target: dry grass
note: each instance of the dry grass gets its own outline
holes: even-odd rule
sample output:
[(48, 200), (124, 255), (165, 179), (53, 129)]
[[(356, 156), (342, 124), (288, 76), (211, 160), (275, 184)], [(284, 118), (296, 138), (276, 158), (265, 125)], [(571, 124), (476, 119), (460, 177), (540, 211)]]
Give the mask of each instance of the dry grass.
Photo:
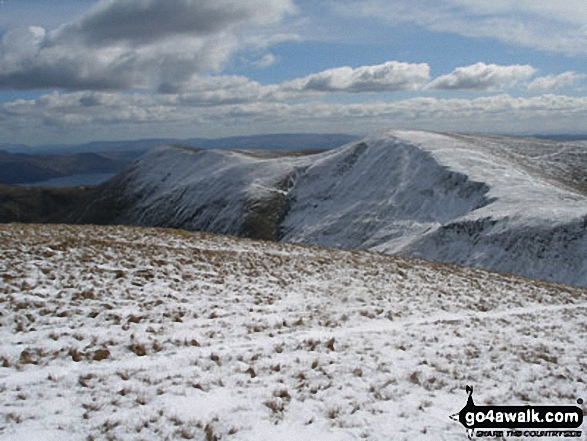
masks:
[[(184, 234), (153, 229), (15, 225), (0, 227), (0, 252), (7, 257), (1, 261), (0, 328), (4, 343), (0, 343), (0, 362), (2, 374), (23, 382), (20, 390), (0, 383), (5, 426), (19, 425), (38, 405), (60, 399), (78, 403), (76, 410), (64, 410), (75, 424), (66, 429), (74, 432), (85, 426), (94, 439), (226, 439), (232, 434), (248, 435), (243, 419), (253, 425), (263, 421), (278, 425), (298, 419), (313, 427), (343, 428), (357, 437), (378, 438), (367, 426), (392, 423), (407, 429), (418, 415), (444, 408), (446, 397), (460, 396), (462, 383), (478, 382), (490, 391), (494, 384), (528, 384), (509, 389), (510, 397), (525, 402), (571, 399), (580, 369), (573, 371), (583, 353), (585, 290), (540, 282), (530, 283), (517, 277), (374, 254), (255, 242), (195, 233)], [(213, 420), (212, 414), (192, 420), (190, 407), (227, 396), (225, 404), (236, 413), (221, 414), (222, 422)], [(43, 389), (21, 377), (42, 370)], [(157, 412), (182, 399), (176, 414)], [(506, 398), (502, 390), (489, 398), (497, 402)], [(413, 409), (407, 405), (397, 412), (398, 403), (414, 403)], [(62, 417), (48, 413), (43, 422)]]

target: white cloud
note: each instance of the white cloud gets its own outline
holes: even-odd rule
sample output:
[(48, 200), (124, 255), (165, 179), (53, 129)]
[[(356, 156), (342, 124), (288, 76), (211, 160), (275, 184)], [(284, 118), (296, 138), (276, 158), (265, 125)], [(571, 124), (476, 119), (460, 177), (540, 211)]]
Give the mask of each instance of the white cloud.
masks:
[(460, 67), (448, 74), (439, 77), (432, 81), (427, 87), (431, 89), (448, 90), (464, 89), (467, 90), (491, 90), (511, 87), (517, 83), (530, 77), (536, 72), (536, 69), (528, 65), (518, 65), (504, 66), (479, 62), (473, 65), (464, 67)]
[(582, 24), (587, 20), (587, 9), (581, 1), (573, 0), (559, 0), (555, 2), (548, 0), (494, 0), (490, 2), (483, 0), (452, 0), (455, 5), (463, 7), (475, 12), (480, 15), (515, 14), (519, 13), (556, 20), (569, 23)]
[(245, 77), (239, 76), (225, 76), (220, 76), (208, 77), (204, 76), (193, 78), (191, 83), (186, 84), (184, 88), (178, 91), (177, 98), (177, 102), (181, 104), (188, 104), (192, 106), (218, 106), (222, 105), (255, 102), (264, 100), (268, 101), (272, 100), (271, 94), (278, 89), (279, 86), (264, 86)]
[(11, 135), (22, 138), (24, 129), (30, 138), (36, 137), (47, 143), (53, 130), (63, 143), (63, 132), (72, 137), (81, 136), (103, 139), (122, 138), (124, 133), (134, 132), (133, 138), (154, 136), (191, 137), (197, 132), (200, 136), (208, 136), (285, 131), (331, 131), (363, 133), (397, 127), (447, 131), (512, 131), (527, 132), (568, 130), (574, 132), (587, 124), (587, 97), (572, 97), (560, 95), (543, 95), (525, 98), (505, 94), (469, 99), (423, 97), (390, 102), (356, 103), (330, 103), (301, 101), (296, 103), (261, 101), (222, 104), (206, 107), (198, 100), (190, 101), (188, 95), (152, 95), (94, 92), (54, 93), (43, 96), (36, 100), (19, 100), (0, 106), (0, 128), (8, 141)]
[[(345, 103), (325, 103), (320, 100), (323, 93), (351, 93), (400, 90), (421, 87), (429, 80), (429, 65), (389, 62), (378, 66), (333, 69), (281, 84), (263, 85), (242, 76), (221, 76), (193, 75), (179, 86), (170, 83), (159, 93), (122, 93), (90, 91), (67, 93), (55, 92), (43, 95), (35, 100), (18, 100), (4, 104), (0, 109), (0, 121), (22, 127), (25, 121), (35, 120), (50, 127), (65, 126), (150, 125), (161, 129), (182, 122), (206, 123), (220, 131), (224, 127), (240, 127), (243, 131), (257, 126), (261, 131), (279, 121), (292, 120), (289, 124), (299, 130), (322, 122), (326, 127), (335, 121), (340, 124), (342, 131), (367, 131), (371, 125), (385, 126), (396, 123), (430, 129), (466, 130), (466, 123), (477, 128), (482, 120), (488, 125), (483, 130), (495, 130), (510, 123), (510, 118), (521, 120), (530, 116), (537, 118), (548, 115), (570, 120), (587, 110), (587, 99), (550, 95), (528, 98), (514, 98), (508, 95), (495, 95), (472, 99), (442, 99), (431, 96), (393, 102)], [(430, 87), (442, 89), (489, 89), (501, 88), (526, 78), (535, 71), (529, 66), (500, 66), (479, 64), (460, 68), (429, 83)], [(566, 73), (549, 79), (545, 77), (535, 84), (560, 84), (577, 78)], [(344, 130), (344, 121), (355, 125)], [(248, 127), (243, 122), (250, 118)]]
[[(194, 75), (189, 79), (178, 84), (163, 83), (158, 92), (171, 94), (176, 93), (188, 98), (192, 104), (211, 105), (219, 105), (228, 103), (261, 101), (275, 101), (306, 98), (321, 93), (354, 93), (389, 92), (405, 90), (416, 90), (423, 87), (430, 79), (429, 73), (430, 69), (427, 64), (412, 64), (390, 61), (380, 65), (355, 67), (343, 67), (331, 69), (307, 76), (278, 84), (264, 85), (241, 76), (222, 75), (216, 76)], [(274, 61), (271, 56), (269, 61)]]
[(270, 66), (276, 63), (277, 59), (277, 57), (271, 53), (268, 53), (259, 59), (254, 61), (252, 64), (260, 68), (265, 68)]
[[(195, 73), (186, 68), (187, 74), (177, 81), (178, 75), (169, 75), (170, 81), (161, 81), (158, 91), (145, 90), (139, 93), (95, 91), (57, 92), (45, 94), (34, 100), (17, 100), (0, 105), (0, 129), (5, 140), (36, 136), (44, 142), (50, 142), (48, 137), (53, 131), (57, 139), (79, 136), (86, 140), (132, 137), (190, 137), (196, 133), (207, 136), (283, 131), (333, 131), (363, 133), (395, 126), (437, 130), (468, 131), (529, 131), (536, 127), (542, 130), (576, 130), (587, 123), (587, 98), (552, 95), (518, 98), (503, 94), (476, 98), (442, 99), (446, 90), (501, 90), (527, 80), (535, 73), (533, 66), (503, 66), (481, 63), (458, 68), (431, 81), (429, 65), (390, 61), (379, 65), (334, 68), (282, 83), (264, 85), (243, 76)], [(6, 37), (2, 44), (21, 53), (34, 52), (37, 42), (47, 37), (42, 29), (32, 28)], [(538, 78), (529, 85), (532, 90), (555, 89), (579, 80), (584, 77), (572, 71), (558, 75)], [(388, 102), (372, 101), (382, 97), (376, 93), (425, 89), (429, 96)], [(96, 69), (88, 72), (84, 79), (98, 81), (101, 60), (96, 60)], [(103, 48), (101, 54), (106, 58), (117, 58), (115, 49)], [(160, 54), (161, 59), (151, 61), (165, 64), (165, 54)], [(127, 70), (121, 69), (121, 81), (129, 81), (129, 77), (122, 75)], [(356, 102), (358, 94), (368, 94), (361, 102)], [(144, 62), (143, 55), (139, 49), (137, 57)], [(140, 72), (134, 72), (135, 77), (141, 81)], [(180, 65), (173, 54), (176, 68)]]
[(93, 51), (88, 51), (78, 47), (65, 45), (50, 45), (48, 34), (44, 29), (36, 27), (30, 27), (23, 29), (15, 29), (4, 36), (0, 45), (0, 88), (7, 89), (27, 89), (60, 87), (68, 89), (78, 89), (82, 88), (95, 89), (123, 88), (131, 86), (133, 82), (132, 73), (124, 70), (125, 60), (121, 59), (124, 54), (122, 50), (114, 48), (103, 48)]
[(286, 14), (294, 12), (295, 8), (290, 0), (249, 0), (245, 2), (238, 0), (102, 0), (78, 21), (61, 27), (56, 35), (56, 39), (81, 39), (88, 45), (111, 45), (126, 42), (136, 46), (141, 46), (170, 37), (181, 35), (192, 37), (197, 36), (218, 36), (239, 26), (255, 24), (264, 24), (278, 22)]
[(420, 88), (429, 80), (430, 70), (429, 65), (424, 63), (418, 64), (403, 63), (395, 61), (390, 61), (383, 64), (353, 68), (349, 67), (341, 67), (327, 70), (282, 84), (282, 90), (326, 92), (349, 92), (353, 93), (368, 92), (380, 92), (406, 90), (414, 90)]
[(0, 45), (0, 89), (62, 88), (72, 90), (93, 89), (157, 88), (160, 83), (180, 83), (190, 80), (194, 74), (218, 70), (244, 44), (239, 38), (241, 31), (252, 41), (251, 28), (277, 23), (287, 14), (295, 10), (292, 0), (255, 0), (244, 2), (236, 0), (103, 0), (78, 20), (50, 31), (39, 28), (14, 29), (4, 36)]
[(416, 2), (409, 0), (335, 0), (330, 2), (334, 10), (348, 17), (366, 16), (381, 19), (393, 25), (404, 23), (412, 23), (432, 31), (456, 33), (464, 36), (478, 38), (493, 38), (507, 43), (549, 51), (571, 54), (587, 53), (587, 34), (585, 24), (587, 20), (587, 5), (581, 0), (560, 0), (556, 1), (544, 0), (448, 0), (440, 2), (436, 0), (420, 0)]
[(278, 84), (262, 85), (245, 77), (224, 75), (220, 76), (193, 76), (189, 82), (183, 82), (180, 88), (173, 85), (166, 85), (159, 91), (167, 93), (179, 93), (183, 101), (188, 101), (193, 105), (202, 105), (207, 106), (261, 101), (272, 102), (287, 100), (304, 99), (324, 93), (354, 93), (389, 92), (405, 90), (417, 90), (429, 81), (429, 66), (425, 64), (412, 64), (390, 61), (380, 65), (359, 67), (355, 68), (345, 67), (331, 69), (307, 76)]
[(574, 85), (580, 81), (586, 78), (586, 75), (575, 72), (565, 72), (558, 75), (550, 75), (537, 78), (528, 85), (528, 89), (532, 91), (551, 91)]

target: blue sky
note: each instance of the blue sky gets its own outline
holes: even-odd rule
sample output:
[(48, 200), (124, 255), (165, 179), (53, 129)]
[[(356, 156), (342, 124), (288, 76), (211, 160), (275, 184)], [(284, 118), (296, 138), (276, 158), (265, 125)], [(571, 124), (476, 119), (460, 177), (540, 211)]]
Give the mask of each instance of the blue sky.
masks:
[(158, 137), (209, 137), (286, 132), (342, 132), (359, 134), (395, 128), (494, 133), (587, 133), (587, 3), (573, 0), (445, 0), (319, 0), (113, 0), (4, 0), (0, 5), (0, 143), (44, 144)]

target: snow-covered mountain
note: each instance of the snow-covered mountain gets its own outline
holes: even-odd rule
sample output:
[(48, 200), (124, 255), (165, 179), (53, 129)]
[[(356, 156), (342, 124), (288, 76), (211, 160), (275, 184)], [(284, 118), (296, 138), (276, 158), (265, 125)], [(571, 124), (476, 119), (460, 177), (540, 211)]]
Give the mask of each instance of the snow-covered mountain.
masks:
[(465, 385), (474, 385), (476, 405), (574, 405), (587, 395), (585, 357), (587, 290), (479, 270), (368, 252), (347, 251), (231, 238), (206, 234), (143, 228), (13, 224), (0, 226), (0, 438), (4, 441), (115, 440), (215, 440), (238, 441), (279, 440), (466, 441), (465, 428), (448, 418), (466, 404)]
[(378, 250), (385, 253), (409, 255), (587, 286), (587, 142), (570, 143), (496, 136), (441, 134), (412, 131), (393, 131), (378, 134), (327, 152), (309, 155), (259, 153), (240, 151), (205, 151), (167, 146), (154, 150), (112, 181), (99, 188), (96, 198), (75, 217), (77, 221), (177, 227), (243, 236), (342, 248)]

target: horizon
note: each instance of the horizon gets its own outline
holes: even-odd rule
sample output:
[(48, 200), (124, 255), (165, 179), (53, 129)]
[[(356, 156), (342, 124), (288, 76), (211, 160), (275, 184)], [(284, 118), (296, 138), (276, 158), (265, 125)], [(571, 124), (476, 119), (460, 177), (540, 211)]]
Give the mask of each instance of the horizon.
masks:
[(508, 134), (516, 136), (579, 134), (587, 132), (587, 32), (587, 4), (573, 0), (522, 2), (499, 1), (488, 4), (480, 0), (450, 0), (440, 5), (430, 0), (385, 2), (381, 0), (326, 0), (318, 4), (305, 0), (256, 0), (244, 4), (231, 0), (34, 0), (27, 2), (5, 0), (0, 9), (0, 144), (49, 145), (76, 145), (102, 141), (129, 141), (158, 138), (186, 139), (281, 134), (369, 133), (392, 129)]
[[(10, 143), (0, 143), (0, 151), (8, 147), (37, 149), (38, 148), (47, 148), (64, 149), (87, 146), (94, 144), (136, 143), (157, 141), (174, 142), (189, 142), (197, 140), (216, 141), (243, 138), (255, 138), (260, 137), (283, 136), (291, 137), (308, 135), (321, 136), (349, 136), (361, 139), (368, 136), (393, 130), (402, 131), (416, 131), (434, 133), (451, 133), (467, 135), (486, 135), (512, 137), (546, 139), (569, 138), (572, 140), (587, 140), (587, 131), (571, 133), (518, 133), (446, 131), (445, 132), (421, 129), (383, 129), (372, 132), (362, 134), (350, 133), (338, 133), (302, 132), (280, 133), (261, 133), (249, 135), (238, 135), (222, 137), (197, 137), (179, 138), (165, 137), (118, 139), (107, 140), (97, 139), (81, 142), (36, 144)], [(24, 153), (19, 150), (18, 153)]]

